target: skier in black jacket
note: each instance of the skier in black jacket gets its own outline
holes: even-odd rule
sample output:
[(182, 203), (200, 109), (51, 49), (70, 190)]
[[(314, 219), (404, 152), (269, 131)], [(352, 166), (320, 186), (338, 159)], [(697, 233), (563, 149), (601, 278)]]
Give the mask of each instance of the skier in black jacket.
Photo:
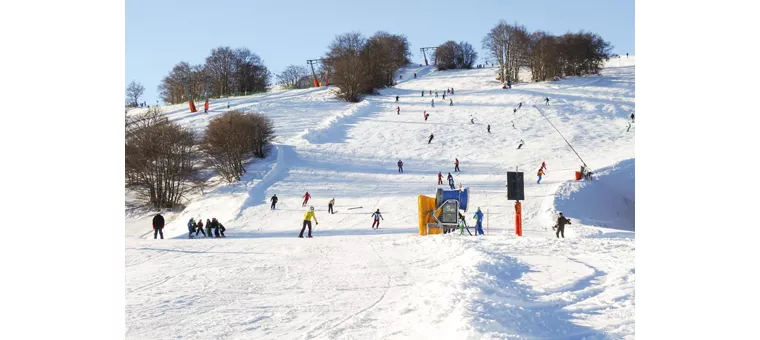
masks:
[(557, 229), (556, 234), (557, 238), (559, 238), (561, 232), (562, 238), (564, 238), (564, 228), (566, 224), (571, 224), (571, 222), (569, 219), (565, 218), (562, 212), (560, 212), (557, 221)]
[(276, 203), (278, 202), (278, 199), (275, 193), (271, 198), (270, 200), (271, 204), (270, 208), (271, 210), (275, 210)]
[(152, 221), (152, 223), (154, 231), (154, 238), (155, 240), (160, 233), (161, 240), (162, 239), (164, 239), (162, 229), (164, 228), (165, 222), (164, 217), (159, 213), (155, 215)]

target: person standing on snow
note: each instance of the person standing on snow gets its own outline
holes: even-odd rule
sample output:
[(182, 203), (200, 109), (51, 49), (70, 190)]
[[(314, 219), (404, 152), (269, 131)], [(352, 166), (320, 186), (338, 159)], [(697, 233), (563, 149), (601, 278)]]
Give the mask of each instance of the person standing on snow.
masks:
[(218, 238), (222, 237), (220, 233), (220, 224), (216, 218), (212, 218), (211, 225), (212, 229), (213, 227), (215, 237)]
[(559, 212), (559, 217), (558, 217), (556, 226), (557, 228), (556, 234), (557, 238), (559, 238), (561, 233), (563, 239), (564, 237), (564, 231), (565, 225), (570, 224), (572, 224), (570, 220), (564, 217), (562, 212)]
[(522, 103), (521, 101), (518, 105), (518, 109), (520, 109), (522, 105)]
[(158, 212), (154, 217), (152, 221), (152, 225), (154, 230), (154, 239), (156, 239), (159, 233), (162, 240), (164, 238), (162, 229), (163, 230), (165, 223), (164, 217)]
[(434, 99), (431, 99), (431, 106), (434, 107)]
[(304, 199), (304, 200), (302, 204), (302, 207), (306, 205), (311, 196), (308, 192), (308, 190), (303, 197)]
[(517, 108), (514, 108), (513, 110), (513, 114), (516, 114)]
[(275, 210), (276, 203), (278, 202), (278, 199), (275, 193), (271, 198), (270, 200), (271, 204), (270, 208), (271, 210)]
[(424, 90), (422, 91), (421, 92), (422, 95), (420, 96), (424, 97)]
[(414, 79), (417, 79), (417, 76), (415, 71), (414, 75)]
[(517, 129), (516, 128), (514, 124), (514, 121), (510, 122), (512, 123), (513, 129)]
[(400, 114), (400, 107), (401, 106), (397, 107), (397, 114), (401, 115)]
[(444, 99), (445, 101), (446, 93), (443, 93), (442, 97), (443, 101)]
[(454, 89), (452, 86), (451, 91), (452, 96), (454, 93)]
[(399, 100), (399, 96), (397, 94), (396, 98), (396, 102), (400, 101)]
[(426, 113), (426, 110), (424, 113), (424, 118), (426, 122), (427, 120), (429, 116), (430, 115)]
[(455, 158), (455, 167), (454, 171), (456, 172), (460, 171), (459, 167), (459, 163), (458, 158)]
[(318, 225), (318, 223), (317, 219), (315, 215), (314, 208), (315, 207), (311, 206), (304, 216), (303, 226), (301, 231), (298, 237), (303, 239), (303, 234), (306, 228), (308, 227), (308, 233), (307, 237), (312, 239), (311, 232), (312, 232), (311, 219), (313, 218), (316, 225)]
[(335, 199), (333, 198), (329, 201), (328, 206), (328, 213), (333, 214), (334, 214), (334, 210), (333, 209), (335, 201)]
[(549, 98), (547, 97), (545, 99), (545, 103), (547, 104), (544, 104), (548, 106), (549, 104)]
[(189, 233), (188, 238), (193, 238), (193, 233), (195, 232), (196, 224), (194, 218), (191, 217), (187, 225)]
[(432, 90), (429, 90), (429, 95), (432, 95)]
[(379, 229), (380, 220), (383, 219), (384, 221), (384, 218), (382, 217), (379, 209), (377, 209), (376, 212), (373, 213), (372, 216), (374, 219), (372, 226), (373, 229)]
[(476, 219), (476, 236), (479, 235), (484, 235), (483, 229), (482, 228), (483, 214), (479, 206), (476, 212), (473, 217), (473, 219)]
[(438, 98), (438, 93), (436, 89), (435, 94), (435, 98)]
[(519, 149), (524, 145), (524, 141), (521, 139), (519, 142), (519, 144), (517, 148), (518, 149)]
[(490, 125), (490, 123), (487, 127), (487, 130), (490, 135), (491, 131), (489, 130), (491, 130)]
[(630, 117), (631, 119), (631, 122), (634, 122), (634, 114), (633, 111)]
[(197, 223), (195, 236), (199, 235), (198, 234), (198, 233), (202, 233), (205, 239), (207, 236), (204, 230), (204, 225), (202, 219), (203, 218), (199, 218)]
[(447, 181), (451, 182), (452, 180), (453, 182), (453, 176), (449, 173), (448, 172)]
[(442, 185), (443, 184), (442, 181), (442, 174), (439, 170), (438, 177), (438, 185)]
[(512, 84), (510, 80), (508, 80), (507, 83), (507, 88), (510, 89), (511, 89)]
[(399, 173), (403, 173), (403, 163), (400, 159), (397, 163), (399, 169), (398, 170)]
[(224, 233), (226, 230), (226, 229), (222, 224), (222, 223), (217, 221), (219, 228), (219, 232), (221, 236), (221, 237), (226, 238), (226, 235), (225, 237)]
[(434, 137), (433, 133), (431, 133), (429, 137), (428, 145), (429, 144), (430, 144)]
[(474, 118), (471, 118), (471, 124), (474, 124)]
[(450, 99), (450, 106), (453, 106), (453, 101), (454, 100)]
[(207, 237), (212, 238), (213, 238), (211, 223), (211, 220), (207, 218), (205, 226), (206, 227), (206, 231)]
[(538, 179), (537, 184), (540, 184), (541, 179), (544, 174), (543, 169), (540, 168), (537, 173), (537, 175)]
[(451, 190), (455, 190), (456, 189), (455, 186), (454, 182), (453, 177), (450, 177), (448, 181), (448, 183), (450, 187)]

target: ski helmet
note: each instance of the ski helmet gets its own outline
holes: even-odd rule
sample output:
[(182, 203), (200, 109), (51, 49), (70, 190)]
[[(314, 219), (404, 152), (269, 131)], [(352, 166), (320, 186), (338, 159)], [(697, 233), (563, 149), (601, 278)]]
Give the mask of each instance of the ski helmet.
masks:
[(310, 206), (310, 211), (314, 211), (315, 210), (313, 206)]

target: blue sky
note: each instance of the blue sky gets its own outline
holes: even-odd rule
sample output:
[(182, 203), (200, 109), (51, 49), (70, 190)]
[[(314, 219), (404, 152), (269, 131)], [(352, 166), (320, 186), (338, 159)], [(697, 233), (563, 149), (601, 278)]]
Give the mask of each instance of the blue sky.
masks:
[(560, 1), (499, 1), (495, 0), (473, 1), (432, 1), (412, 0), (358, 1), (354, 0), (318, 1), (289, 0), (273, 1), (226, 1), (164, 0), (158, 1), (126, 0), (126, 83), (134, 80), (142, 83), (146, 89), (142, 100), (154, 105), (158, 97), (156, 88), (162, 78), (181, 60), (201, 65), (212, 48), (220, 46), (246, 47), (261, 57), (271, 72), (278, 73), (290, 64), (306, 66), (305, 60), (322, 57), (335, 35), (357, 30), (367, 37), (380, 30), (406, 35), (410, 43), (414, 62), (423, 62), (419, 47), (436, 46), (448, 40), (467, 41), (478, 50), (480, 59), (485, 57), (480, 49), (482, 37), (501, 19), (526, 26), (529, 31), (542, 30), (555, 34), (583, 30), (597, 33), (613, 45), (613, 53), (634, 55), (634, 0), (610, 1), (586, 0)]

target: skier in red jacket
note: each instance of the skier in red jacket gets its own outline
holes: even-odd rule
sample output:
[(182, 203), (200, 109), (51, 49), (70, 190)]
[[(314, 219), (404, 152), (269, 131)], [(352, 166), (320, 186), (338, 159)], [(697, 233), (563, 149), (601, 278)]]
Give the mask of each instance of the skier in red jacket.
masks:
[(308, 192), (308, 190), (303, 197), (304, 199), (304, 200), (302, 204), (302, 206), (304, 206), (308, 203), (308, 199), (309, 200), (311, 196)]
[(442, 174), (439, 170), (438, 177), (438, 185), (442, 185)]

